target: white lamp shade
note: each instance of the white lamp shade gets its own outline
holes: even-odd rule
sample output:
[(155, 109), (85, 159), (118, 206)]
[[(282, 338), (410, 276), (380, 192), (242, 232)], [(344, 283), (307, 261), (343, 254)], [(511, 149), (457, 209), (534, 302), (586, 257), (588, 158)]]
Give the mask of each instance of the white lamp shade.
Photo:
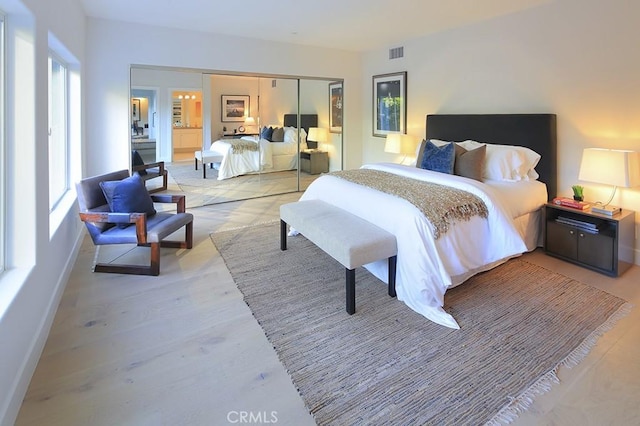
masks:
[(256, 125), (256, 122), (254, 118), (250, 116), (245, 119), (244, 124), (246, 126), (252, 126)]
[(595, 148), (584, 149), (578, 178), (579, 180), (621, 187), (632, 187), (640, 185), (640, 153), (626, 150), (618, 150)]
[(307, 136), (307, 140), (316, 142), (323, 143), (327, 142), (328, 138), (328, 129), (324, 128), (310, 127), (309, 129), (309, 133)]
[(390, 153), (406, 155), (415, 155), (416, 143), (415, 139), (411, 136), (404, 134), (387, 134), (384, 149), (385, 152)]

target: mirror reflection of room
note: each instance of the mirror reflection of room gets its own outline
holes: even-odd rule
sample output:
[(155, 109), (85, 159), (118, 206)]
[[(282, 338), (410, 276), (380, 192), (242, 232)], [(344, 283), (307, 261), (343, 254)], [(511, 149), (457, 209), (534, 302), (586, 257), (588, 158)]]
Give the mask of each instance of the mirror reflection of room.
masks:
[(131, 92), (131, 127), (132, 149), (137, 150), (145, 162), (156, 162), (156, 135), (157, 129), (155, 121), (157, 116), (156, 105), (156, 93), (154, 90), (132, 89)]
[[(203, 73), (199, 70), (182, 70), (142, 67), (131, 67), (132, 126), (131, 143), (133, 149), (140, 150), (146, 163), (163, 161), (169, 177), (168, 190), (188, 193), (187, 206), (191, 207), (303, 190), (316, 178), (327, 171), (340, 170), (342, 166), (342, 134), (331, 127), (329, 94), (334, 80)], [(247, 172), (227, 174), (218, 157), (217, 164), (207, 163), (206, 174), (197, 158), (205, 151), (209, 160), (211, 146), (217, 141), (240, 144), (243, 138), (258, 143), (258, 151), (253, 159), (257, 165)], [(302, 127), (307, 129), (317, 127), (315, 139), (307, 146), (308, 130), (302, 138), (297, 133), (289, 131), (286, 139), (305, 143), (288, 144), (283, 140), (263, 140), (260, 129), (270, 128)], [(296, 125), (298, 107), (302, 118), (307, 125)], [(234, 117), (239, 112), (232, 109), (237, 104), (242, 110), (242, 117)], [(134, 98), (141, 100), (134, 117)], [(316, 121), (310, 124), (305, 121), (308, 116), (315, 116)], [(245, 151), (236, 157), (248, 156)]]
[(194, 151), (202, 149), (202, 93), (199, 91), (172, 91), (172, 131), (173, 161), (193, 160)]

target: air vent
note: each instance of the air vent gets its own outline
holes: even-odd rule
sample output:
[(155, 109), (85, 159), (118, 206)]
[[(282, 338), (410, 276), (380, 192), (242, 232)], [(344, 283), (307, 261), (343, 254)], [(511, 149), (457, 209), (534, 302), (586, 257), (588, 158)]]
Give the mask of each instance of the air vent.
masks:
[(394, 48), (390, 48), (389, 51), (389, 58), (390, 60), (394, 59), (401, 58), (404, 56), (403, 49), (403, 47), (396, 47)]
[(277, 80), (273, 79), (272, 82), (272, 88), (275, 88), (277, 84)]

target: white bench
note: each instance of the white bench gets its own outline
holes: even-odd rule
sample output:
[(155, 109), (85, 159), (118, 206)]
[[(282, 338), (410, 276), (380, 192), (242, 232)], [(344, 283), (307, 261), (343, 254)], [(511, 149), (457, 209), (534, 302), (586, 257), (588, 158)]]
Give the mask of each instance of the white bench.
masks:
[(198, 161), (202, 162), (203, 175), (203, 179), (206, 179), (206, 164), (210, 164), (213, 169), (213, 163), (219, 163), (223, 161), (223, 156), (217, 153), (211, 151), (205, 150), (195, 151), (194, 155), (195, 157), (195, 170), (198, 170)]
[(392, 297), (396, 297), (395, 284), (397, 253), (397, 243), (394, 235), (379, 227), (344, 210), (320, 200), (304, 200), (296, 202), (285, 204), (280, 207), (281, 230), (281, 250), (287, 250), (287, 224), (343, 265), (346, 269), (346, 311), (350, 314), (355, 313), (355, 269), (369, 263), (387, 258), (389, 263), (388, 294)]

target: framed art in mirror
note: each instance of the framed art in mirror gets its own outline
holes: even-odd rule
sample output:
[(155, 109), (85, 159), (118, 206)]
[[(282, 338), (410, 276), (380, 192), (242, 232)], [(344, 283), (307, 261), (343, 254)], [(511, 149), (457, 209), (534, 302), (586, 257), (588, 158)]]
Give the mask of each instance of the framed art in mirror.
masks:
[(141, 103), (140, 99), (136, 98), (132, 98), (132, 104), (131, 108), (132, 114), (132, 122), (135, 122), (140, 120), (140, 111)]
[(221, 95), (221, 115), (222, 113), (221, 122), (244, 122), (250, 113), (249, 108), (250, 96), (240, 95)]
[(340, 81), (329, 83), (330, 117), (330, 133), (342, 133), (343, 111), (342, 107), (343, 103), (343, 83)]
[(373, 76), (373, 136), (384, 137), (388, 134), (398, 133), (402, 134), (406, 133), (406, 122), (407, 88), (406, 84), (407, 78), (407, 72), (389, 73), (388, 74)]

